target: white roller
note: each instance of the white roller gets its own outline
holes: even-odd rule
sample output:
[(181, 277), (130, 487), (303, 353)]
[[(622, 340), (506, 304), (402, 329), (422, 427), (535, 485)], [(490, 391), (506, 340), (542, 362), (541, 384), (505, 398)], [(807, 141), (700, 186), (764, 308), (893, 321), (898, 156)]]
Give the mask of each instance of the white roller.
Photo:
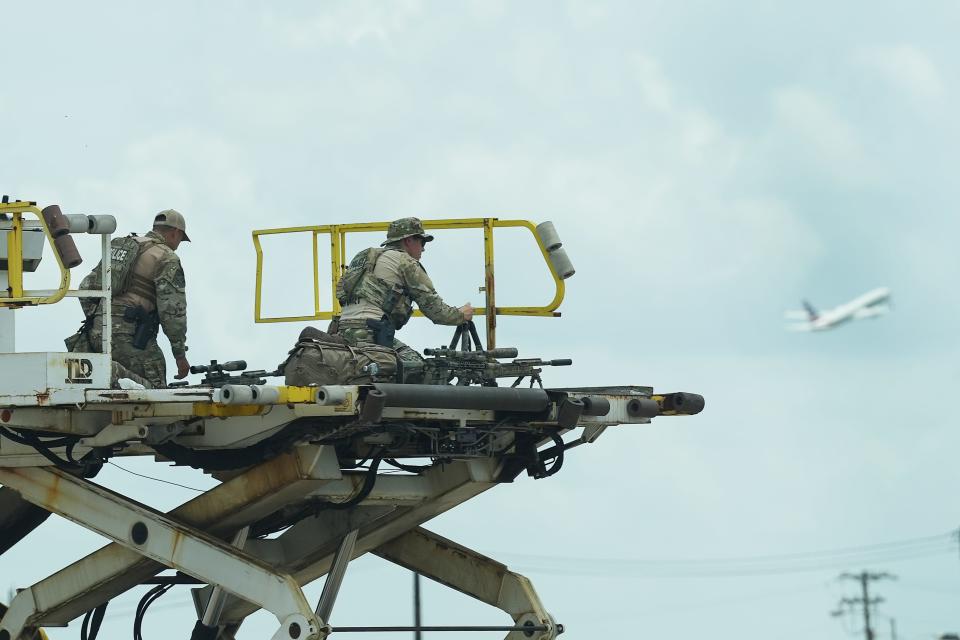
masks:
[(279, 400), (280, 392), (277, 387), (270, 385), (224, 385), (220, 391), (219, 401), (225, 405), (247, 404), (260, 405), (274, 404)]
[(324, 406), (333, 406), (343, 404), (347, 399), (347, 388), (337, 385), (329, 385), (327, 386), (319, 386), (317, 390), (317, 403)]
[(89, 228), (88, 232), (92, 234), (105, 235), (115, 233), (117, 226), (117, 222), (115, 217), (111, 215), (89, 215)]
[(556, 274), (560, 279), (564, 280), (574, 275), (575, 271), (573, 265), (566, 253), (565, 249), (559, 248), (549, 253), (548, 256)]
[(252, 386), (238, 385), (224, 385), (220, 391), (220, 402), (225, 405), (246, 404), (253, 404), (254, 400), (254, 390)]
[(536, 226), (536, 233), (544, 247), (548, 252), (552, 252), (560, 248), (562, 244), (554, 225), (551, 221), (546, 221)]
[(64, 216), (67, 219), (69, 227), (69, 233), (74, 234), (88, 233), (90, 228), (91, 223), (89, 216), (80, 214), (68, 214)]
[(280, 391), (276, 386), (270, 385), (255, 385), (251, 387), (254, 393), (254, 404), (260, 404), (264, 405), (269, 404), (274, 404), (279, 401)]

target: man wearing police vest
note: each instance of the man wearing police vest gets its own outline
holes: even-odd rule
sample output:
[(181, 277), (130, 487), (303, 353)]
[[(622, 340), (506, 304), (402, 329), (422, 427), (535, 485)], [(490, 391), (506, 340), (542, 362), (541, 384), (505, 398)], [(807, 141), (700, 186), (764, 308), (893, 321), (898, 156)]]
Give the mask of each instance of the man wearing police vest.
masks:
[[(114, 238), (111, 245), (112, 273), (112, 358), (116, 377), (117, 370), (138, 382), (145, 380), (154, 388), (166, 387), (166, 368), (164, 358), (157, 342), (158, 331), (162, 328), (170, 343), (177, 368), (176, 379), (183, 379), (189, 372), (186, 341), (187, 322), (184, 272), (176, 251), (182, 241), (189, 241), (184, 218), (179, 212), (169, 209), (155, 215), (152, 231), (143, 236), (132, 235), (121, 238)], [(70, 351), (102, 351), (102, 315), (99, 298), (82, 298), (80, 301), (87, 319), (79, 332), (65, 341)], [(81, 283), (80, 289), (101, 289), (101, 268), (99, 264)]]

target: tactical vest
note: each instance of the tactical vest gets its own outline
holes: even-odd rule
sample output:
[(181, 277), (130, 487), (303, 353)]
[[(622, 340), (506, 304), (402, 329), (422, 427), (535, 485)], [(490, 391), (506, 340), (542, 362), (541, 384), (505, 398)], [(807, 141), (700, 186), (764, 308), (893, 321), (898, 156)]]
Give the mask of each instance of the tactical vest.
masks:
[[(111, 283), (113, 296), (118, 297), (132, 290), (138, 295), (151, 299), (155, 304), (156, 296), (155, 286), (152, 281), (146, 283), (140, 282), (145, 278), (134, 275), (135, 267), (141, 254), (151, 247), (160, 243), (156, 240), (131, 234), (130, 236), (115, 238), (111, 241)], [(152, 286), (152, 294), (150, 290)]]
[(370, 248), (354, 257), (349, 266), (337, 285), (337, 297), (342, 307), (364, 300), (381, 309), (390, 320), (395, 328), (399, 329), (406, 324), (413, 312), (413, 302), (407, 288), (399, 283), (392, 284), (375, 275), (374, 269), (381, 256), (391, 249), (379, 248)]

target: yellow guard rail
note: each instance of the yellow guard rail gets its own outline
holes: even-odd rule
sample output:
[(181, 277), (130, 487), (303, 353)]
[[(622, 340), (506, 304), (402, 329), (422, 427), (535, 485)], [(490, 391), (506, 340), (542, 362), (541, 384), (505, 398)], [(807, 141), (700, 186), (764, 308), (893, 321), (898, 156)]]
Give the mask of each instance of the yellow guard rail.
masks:
[[(252, 235), (257, 258), (255, 304), (255, 322), (260, 323), (292, 322), (330, 319), (341, 312), (340, 306), (335, 294), (337, 283), (346, 268), (346, 236), (351, 233), (386, 231), (390, 222), (374, 222), (337, 225), (323, 225), (254, 230)], [(548, 252), (532, 223), (525, 220), (502, 220), (495, 218), (469, 218), (461, 219), (423, 220), (423, 225), (426, 230), (445, 229), (483, 229), (485, 276), (485, 307), (476, 309), (475, 313), (485, 316), (488, 349), (495, 348), (496, 315), (556, 317), (560, 315), (556, 310), (563, 301), (565, 290), (564, 282), (558, 275), (548, 256)], [(261, 236), (294, 233), (312, 233), (314, 311), (313, 315), (273, 317), (263, 316), (261, 298), (263, 283), (263, 253), (260, 241)], [(495, 300), (494, 254), (494, 228), (521, 227), (529, 230), (538, 246), (555, 284), (555, 292), (553, 300), (545, 306), (497, 307)], [(319, 236), (327, 236), (330, 244), (331, 265), (331, 301), (328, 309), (321, 309), (319, 262)], [(418, 309), (413, 315), (423, 317)]]
[[(64, 265), (59, 252), (54, 246), (54, 239), (41, 212), (33, 203), (20, 201), (0, 203), (0, 214), (5, 214), (10, 217), (11, 227), (6, 231), (7, 251), (7, 263), (8, 291), (0, 291), (0, 307), (19, 307), (29, 305), (52, 304), (60, 301), (68, 293), (70, 282), (70, 272)], [(51, 248), (60, 271), (61, 280), (58, 288), (51, 293), (43, 290), (44, 295), (23, 288), (23, 213), (30, 213), (38, 219)]]

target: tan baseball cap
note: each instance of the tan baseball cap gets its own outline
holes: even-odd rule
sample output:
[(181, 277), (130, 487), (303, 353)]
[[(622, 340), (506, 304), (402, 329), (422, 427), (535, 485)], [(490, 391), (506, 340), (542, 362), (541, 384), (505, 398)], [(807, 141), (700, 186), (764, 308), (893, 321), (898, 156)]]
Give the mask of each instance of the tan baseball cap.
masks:
[(187, 234), (185, 220), (182, 214), (177, 211), (172, 209), (168, 209), (160, 212), (154, 217), (154, 225), (164, 225), (181, 230), (184, 234), (184, 241), (191, 241)]

